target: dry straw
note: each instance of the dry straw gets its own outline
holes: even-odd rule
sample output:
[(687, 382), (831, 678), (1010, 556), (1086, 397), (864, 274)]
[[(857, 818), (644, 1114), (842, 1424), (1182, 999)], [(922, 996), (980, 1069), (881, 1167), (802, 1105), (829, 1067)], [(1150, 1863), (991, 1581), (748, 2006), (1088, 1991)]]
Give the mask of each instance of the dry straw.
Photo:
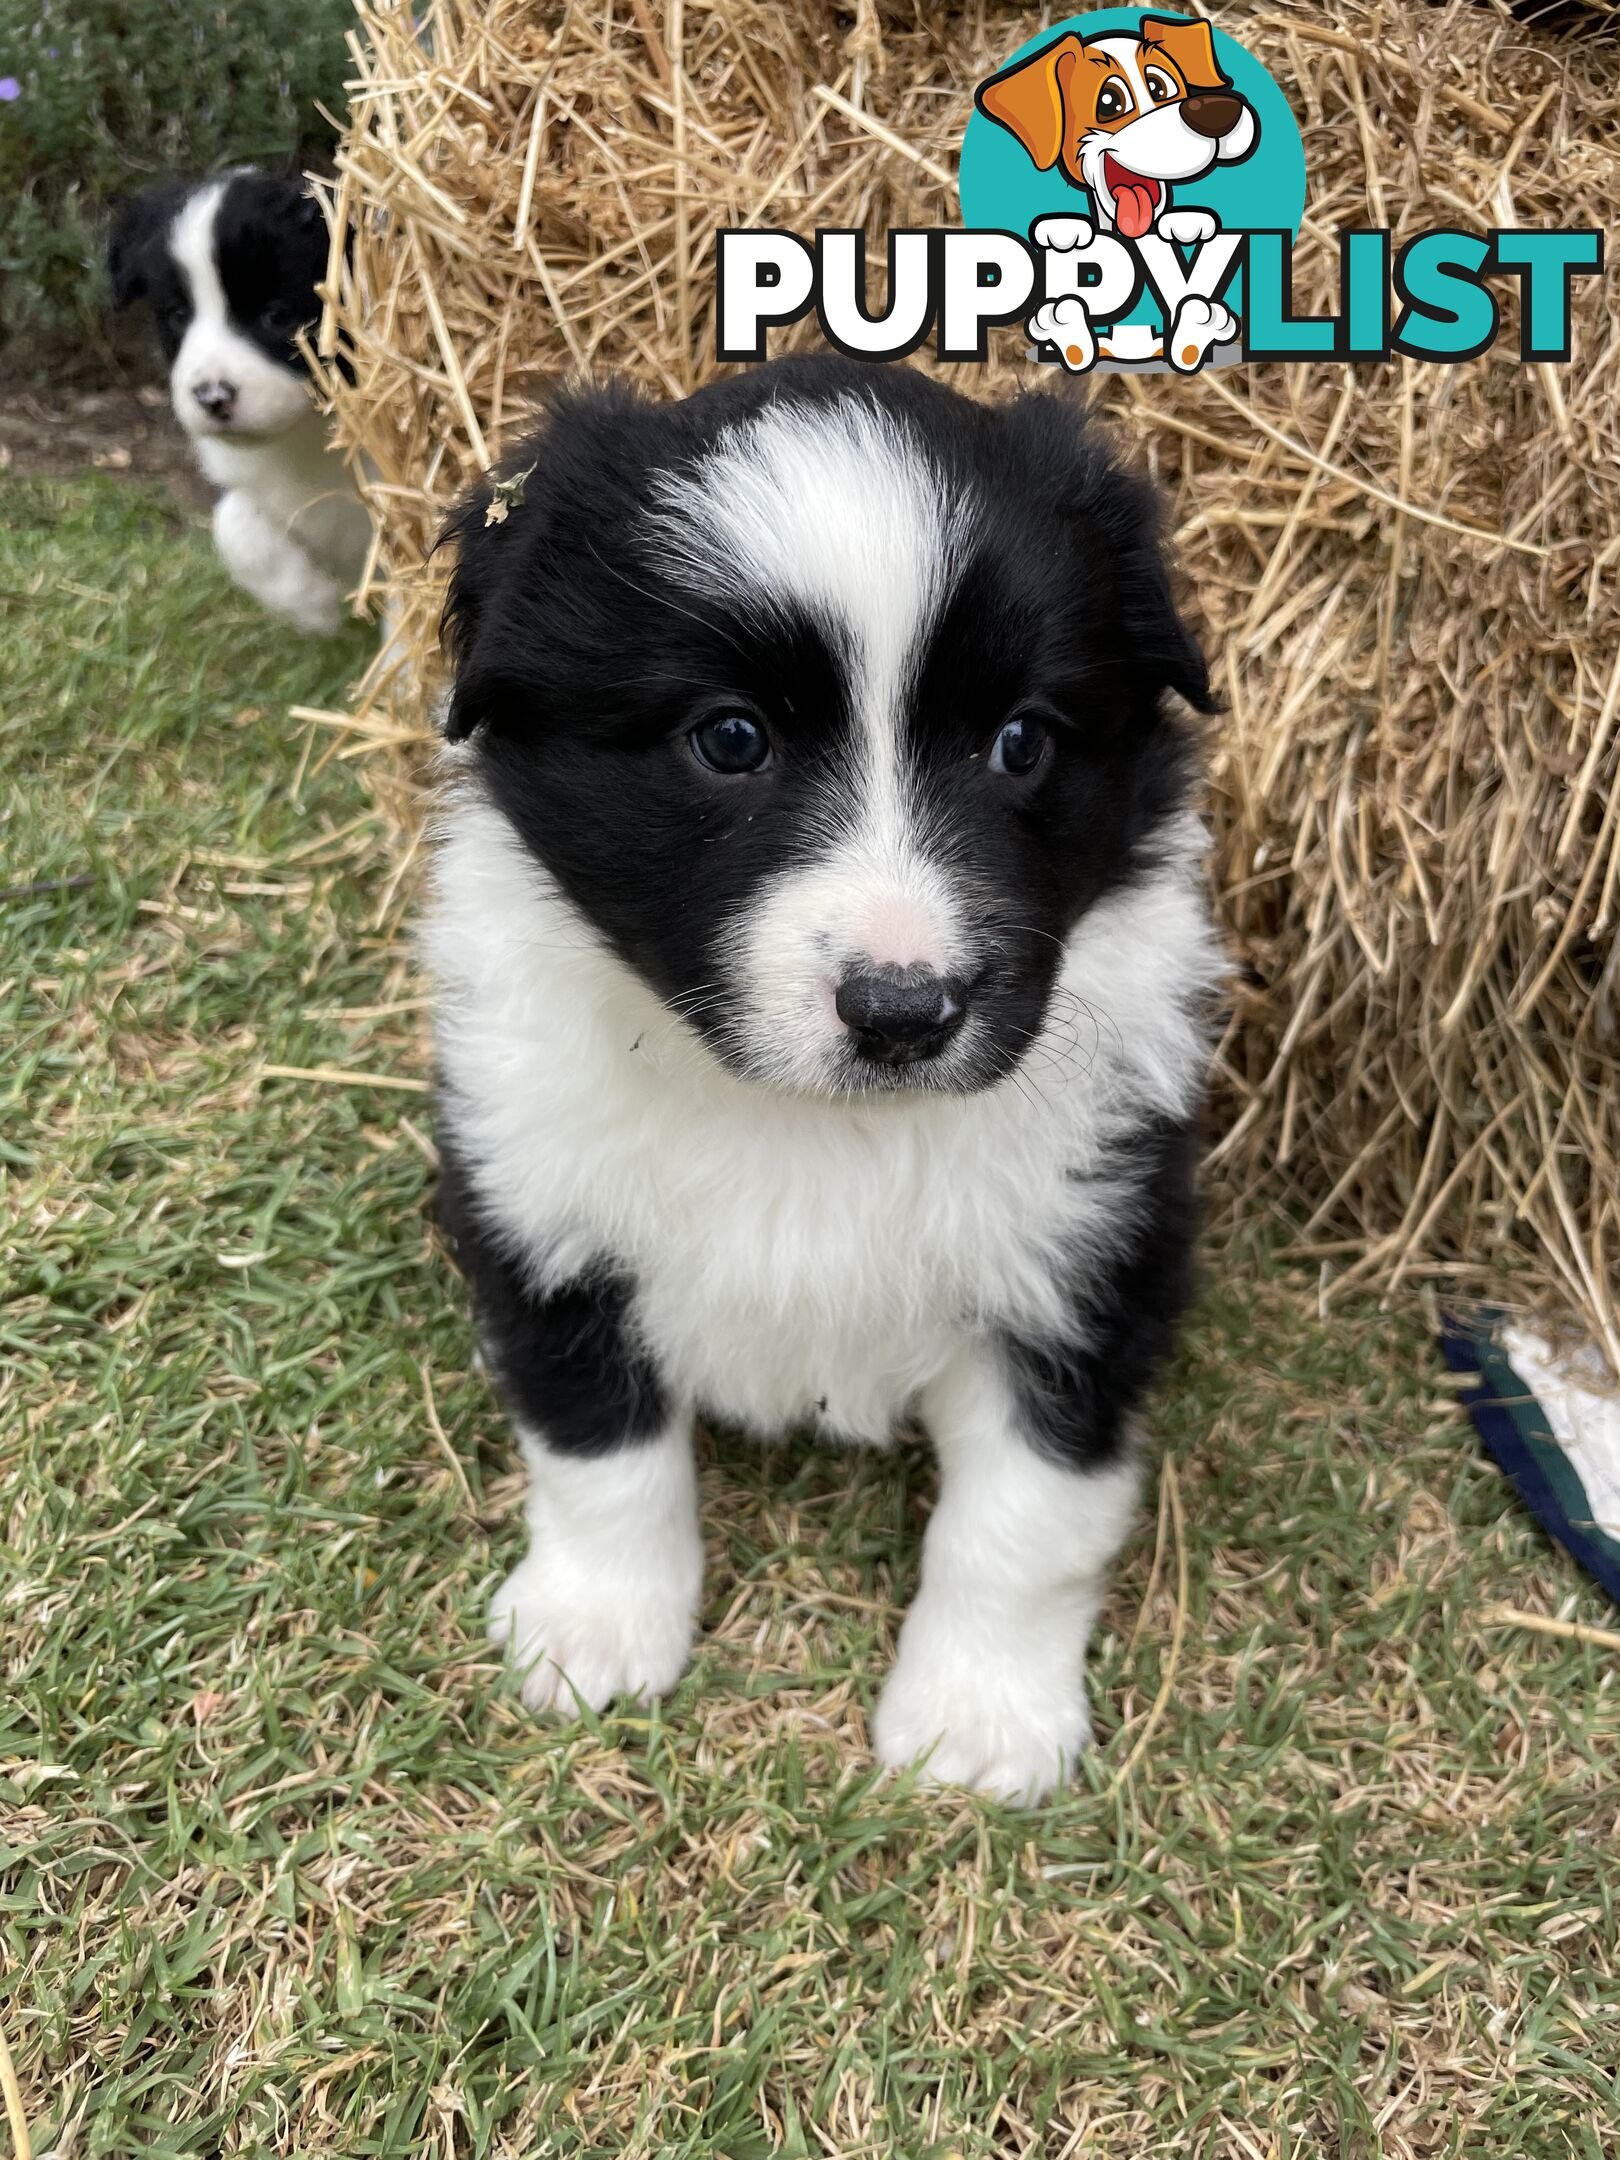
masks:
[[(1599, 1331), (1620, 1369), (1620, 1092), (1616, 1067), (1620, 1006), (1620, 324), (1612, 277), (1577, 288), (1574, 365), (1519, 365), (1514, 294), (1494, 353), (1469, 366), (1255, 367), (1191, 381), (1102, 379), (1091, 400), (1171, 491), (1183, 571), (1229, 708), (1211, 743), (1214, 871), (1240, 970), (1218, 1069), (1221, 1189), (1233, 1208), (1285, 1208), (1302, 1247), (1347, 1278), (1481, 1288), (1555, 1302)], [(576, 370), (625, 372), (674, 397), (712, 375), (714, 232), (730, 223), (884, 228), (955, 220), (952, 172), (973, 85), (1040, 25), (1029, 6), (679, 0), (438, 0), (426, 10), (363, 0), (335, 207), (356, 234), (322, 336), (353, 344), (354, 378), (330, 383), (343, 439), (366, 458), (383, 541), (369, 584), (390, 603), (398, 652), (430, 671), (440, 573), (425, 557), (445, 505), (513, 435), (545, 382)], [(1279, 76), (1304, 126), (1311, 187), (1296, 288), (1312, 309), (1330, 305), (1340, 226), (1391, 228), (1614, 225), (1620, 204), (1620, 47), (1606, 9), (1562, 9), (1557, 29), (1525, 22), (1492, 0), (1275, 0), (1210, 11)], [(380, 669), (344, 725), (410, 836), (419, 826), (410, 752), (421, 714)], [(992, 369), (955, 371), (962, 387), (994, 396), (1032, 374), (1009, 330)]]

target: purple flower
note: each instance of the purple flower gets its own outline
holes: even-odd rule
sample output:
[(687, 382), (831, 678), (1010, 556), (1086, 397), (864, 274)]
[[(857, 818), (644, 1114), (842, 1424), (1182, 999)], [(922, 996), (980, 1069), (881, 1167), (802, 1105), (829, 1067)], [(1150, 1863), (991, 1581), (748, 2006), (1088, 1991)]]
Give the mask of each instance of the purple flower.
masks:
[(0, 102), (15, 102), (21, 95), (21, 84), (14, 76), (0, 77)]

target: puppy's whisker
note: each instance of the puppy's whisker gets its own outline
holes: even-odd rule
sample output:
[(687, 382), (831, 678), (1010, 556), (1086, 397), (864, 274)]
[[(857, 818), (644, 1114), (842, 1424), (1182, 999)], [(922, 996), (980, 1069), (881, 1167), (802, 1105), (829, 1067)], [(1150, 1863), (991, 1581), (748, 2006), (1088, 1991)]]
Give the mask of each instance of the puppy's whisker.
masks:
[(1108, 1013), (1072, 991), (1079, 1006), (1091, 1020), (1096, 1033), (1097, 1045), (1100, 1050), (1103, 1022), (1107, 1026), (1113, 1037), (1116, 1050), (1123, 1057), (1126, 1050), (1125, 1036), (1118, 1025)]
[(604, 571), (656, 606), (666, 607), (731, 645), (746, 658), (750, 657), (747, 649), (738, 638), (721, 623), (680, 604), (668, 590), (656, 593), (636, 581), (621, 566), (608, 562), (588, 535), (585, 543)]
[(672, 1037), (683, 1031), (702, 1034), (695, 1024), (702, 1016), (720, 1010), (725, 1006), (729, 993), (721, 985), (711, 985), (681, 994), (667, 1002), (668, 1021), (645, 1047), (655, 1052), (661, 1049)]

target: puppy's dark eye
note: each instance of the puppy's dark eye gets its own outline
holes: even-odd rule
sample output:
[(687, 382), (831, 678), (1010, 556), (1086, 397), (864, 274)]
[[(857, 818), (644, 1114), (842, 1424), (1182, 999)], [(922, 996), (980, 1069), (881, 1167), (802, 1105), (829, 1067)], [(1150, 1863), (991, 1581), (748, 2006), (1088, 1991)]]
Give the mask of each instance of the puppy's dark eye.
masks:
[(1023, 777), (1033, 772), (1042, 761), (1049, 739), (1049, 728), (1035, 713), (1018, 713), (1001, 728), (992, 747), (989, 763), (992, 771), (1014, 777)]
[(272, 301), (263, 309), (260, 317), (261, 325), (273, 334), (291, 337), (303, 326), (306, 316), (302, 309), (284, 300)]
[(727, 776), (759, 773), (769, 765), (771, 754), (770, 741), (759, 719), (744, 710), (723, 710), (712, 715), (691, 730), (688, 739), (698, 760), (713, 771)]
[(1178, 94), (1178, 87), (1166, 74), (1159, 70), (1150, 68), (1144, 72), (1144, 81), (1150, 95), (1157, 104), (1174, 100)]
[(1105, 121), (1120, 117), (1130, 108), (1131, 100), (1125, 86), (1116, 78), (1109, 78), (1098, 92), (1096, 108), (1098, 118)]

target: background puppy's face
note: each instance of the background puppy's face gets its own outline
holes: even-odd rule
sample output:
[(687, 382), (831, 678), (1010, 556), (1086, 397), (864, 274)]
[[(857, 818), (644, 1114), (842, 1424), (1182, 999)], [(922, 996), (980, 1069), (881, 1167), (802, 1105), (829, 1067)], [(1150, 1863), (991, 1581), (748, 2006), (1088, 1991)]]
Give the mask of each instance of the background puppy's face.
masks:
[(1066, 936), (1090, 905), (1135, 872), (1184, 798), (1184, 742), (1160, 704), (1167, 685), (1204, 704), (1203, 665), (1171, 609), (1147, 495), (1112, 469), (1070, 408), (1035, 396), (988, 411), (909, 373), (829, 360), (784, 363), (666, 408), (615, 395), (568, 399), (511, 464), (536, 467), (505, 522), (486, 525), (484, 492), (463, 510), (448, 627), (460, 664), (448, 733), (466, 738), (493, 797), (578, 912), (737, 1071), (796, 1090), (976, 1089), (1011, 1071), (1040, 1033)]
[(327, 268), (327, 231), (319, 206), (297, 184), (250, 172), (192, 186), (181, 184), (155, 190), (126, 205), (116, 224), (108, 258), (116, 306), (147, 300), (170, 375), (171, 396), (181, 425), (195, 437), (274, 438), (308, 417), (311, 407), (306, 373), (297, 343), (299, 331), (313, 328), (321, 309), (314, 289)]

